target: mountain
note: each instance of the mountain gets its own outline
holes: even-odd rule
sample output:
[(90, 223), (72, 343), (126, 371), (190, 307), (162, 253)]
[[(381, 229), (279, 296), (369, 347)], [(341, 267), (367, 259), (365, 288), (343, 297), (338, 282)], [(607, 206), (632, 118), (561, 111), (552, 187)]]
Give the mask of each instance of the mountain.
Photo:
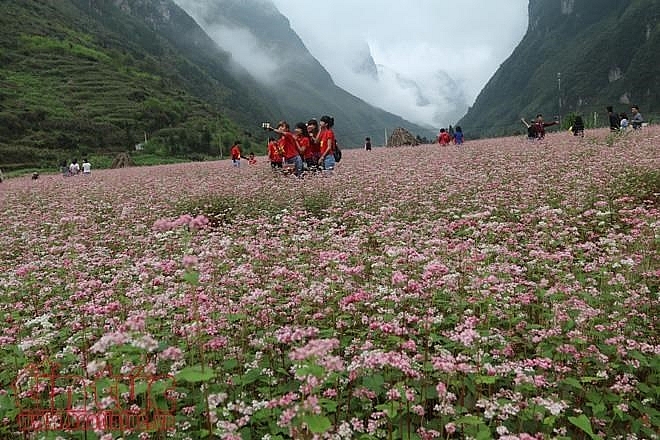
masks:
[[(365, 136), (377, 137), (387, 129), (391, 131), (394, 127), (404, 127), (419, 135), (433, 135), (430, 130), (404, 120), (400, 117), (372, 106), (350, 94), (335, 84), (327, 70), (313, 57), (297, 34), (292, 30), (289, 20), (279, 12), (273, 4), (266, 0), (218, 0), (210, 1), (188, 0), (175, 0), (177, 4), (186, 10), (214, 40), (220, 47), (231, 53), (236, 63), (256, 77), (275, 97), (279, 107), (283, 109), (282, 116), (293, 122), (329, 114), (335, 117), (337, 137), (348, 145), (360, 145)], [(364, 59), (356, 61), (357, 67), (375, 73), (372, 67)]]
[[(286, 78), (273, 78), (295, 92), (285, 100), (277, 87), (268, 86), (237, 63), (234, 55), (220, 46), (182, 9), (171, 0), (1, 0), (0, 26), (4, 29), (0, 36), (0, 165), (4, 169), (36, 167), (52, 168), (61, 161), (88, 154), (104, 155), (131, 149), (147, 135), (150, 149), (161, 155), (194, 158), (204, 155), (217, 155), (219, 146), (225, 150), (238, 137), (248, 149), (262, 149), (264, 134), (260, 128), (261, 122), (285, 117), (293, 121), (327, 113), (335, 115), (339, 139), (345, 147), (361, 143), (363, 131), (373, 129), (375, 134), (399, 126), (407, 126), (415, 133), (424, 130), (396, 116), (375, 108), (338, 88), (330, 77), (306, 51), (293, 34), (268, 34), (268, 38), (287, 44), (298, 44), (301, 60)], [(274, 11), (277, 22), (283, 27), (287, 20)]]
[(657, 56), (660, 51), (660, 3), (656, 0), (529, 0), (529, 25), (525, 36), (509, 58), (499, 68), (478, 96), (474, 104), (459, 123), (469, 136), (480, 137), (509, 134), (521, 130), (520, 117), (530, 118), (539, 113), (549, 116), (560, 114), (566, 118), (575, 113), (583, 114), (592, 125), (594, 112), (604, 124), (606, 106), (611, 105), (619, 112), (629, 112), (632, 104), (638, 104), (647, 120), (660, 115), (660, 66)]

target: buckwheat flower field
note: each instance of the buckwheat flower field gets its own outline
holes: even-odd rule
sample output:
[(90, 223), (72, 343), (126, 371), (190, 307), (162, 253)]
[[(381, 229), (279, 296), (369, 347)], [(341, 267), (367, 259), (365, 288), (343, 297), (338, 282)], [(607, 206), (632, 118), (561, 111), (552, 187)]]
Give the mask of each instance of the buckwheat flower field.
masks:
[(472, 141), (462, 146), (433, 145), (346, 152), (333, 176), (298, 179), (273, 175), (267, 163), (235, 170), (227, 161), (115, 170), (94, 170), (90, 177), (47, 176), (10, 179), (0, 184), (0, 437), (39, 439), (270, 439), (654, 439), (660, 429), (659, 253), (660, 231), (660, 128), (652, 126), (620, 137), (589, 130), (584, 140), (558, 132), (535, 144), (519, 137)]

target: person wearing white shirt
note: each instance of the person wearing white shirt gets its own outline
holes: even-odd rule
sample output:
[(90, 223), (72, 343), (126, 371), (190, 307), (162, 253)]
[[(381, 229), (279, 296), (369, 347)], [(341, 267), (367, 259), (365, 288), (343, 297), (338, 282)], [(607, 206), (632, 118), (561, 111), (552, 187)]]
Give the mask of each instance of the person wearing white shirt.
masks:
[(77, 159), (74, 159), (70, 165), (69, 167), (69, 171), (70, 175), (75, 175), (79, 174), (80, 170), (80, 167), (77, 161)]
[(83, 175), (90, 175), (91, 173), (91, 163), (86, 159), (85, 158), (82, 165), (82, 169)]

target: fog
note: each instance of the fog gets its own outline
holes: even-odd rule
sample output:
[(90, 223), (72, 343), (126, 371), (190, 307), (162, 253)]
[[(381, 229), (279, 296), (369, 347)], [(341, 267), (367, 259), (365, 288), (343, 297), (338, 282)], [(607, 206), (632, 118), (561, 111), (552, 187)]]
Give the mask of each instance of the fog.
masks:
[[(462, 116), (497, 69), (521, 40), (527, 28), (527, 0), (500, 0), (493, 2), (478, 0), (417, 0), (413, 2), (400, 0), (334, 0), (326, 5), (299, 0), (256, 0), (266, 12), (278, 13), (272, 5), (288, 18), (292, 29), (298, 34), (309, 51), (331, 75), (336, 84), (371, 104), (401, 116), (413, 122), (432, 127), (446, 126), (456, 122)], [(272, 81), (279, 66), (247, 30), (217, 26), (205, 30), (218, 42), (225, 42), (225, 49), (230, 50), (235, 61), (263, 82)], [(204, 20), (205, 4), (212, 2), (220, 4), (230, 0), (174, 0), (199, 22)]]

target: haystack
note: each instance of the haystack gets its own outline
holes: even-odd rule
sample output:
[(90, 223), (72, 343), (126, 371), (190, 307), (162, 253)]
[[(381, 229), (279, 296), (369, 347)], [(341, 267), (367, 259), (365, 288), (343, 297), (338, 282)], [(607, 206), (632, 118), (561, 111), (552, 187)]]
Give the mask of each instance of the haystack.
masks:
[(389, 138), (387, 142), (387, 147), (391, 147), (407, 145), (418, 145), (419, 143), (415, 136), (413, 136), (410, 132), (403, 128), (399, 127), (394, 130)]
[(114, 159), (110, 167), (114, 169), (118, 168), (122, 168), (134, 166), (135, 164), (131, 158), (127, 153), (119, 153)]

